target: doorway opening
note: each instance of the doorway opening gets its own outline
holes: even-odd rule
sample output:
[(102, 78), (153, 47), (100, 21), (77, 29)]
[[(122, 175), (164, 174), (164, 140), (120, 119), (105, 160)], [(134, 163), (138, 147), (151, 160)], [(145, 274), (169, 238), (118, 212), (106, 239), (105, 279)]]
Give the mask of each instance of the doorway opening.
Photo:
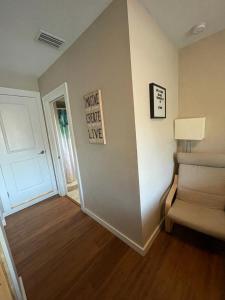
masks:
[(72, 200), (83, 207), (82, 197), (82, 193), (79, 169), (74, 136), (70, 106), (67, 88), (67, 84), (65, 83), (43, 97), (43, 101), (44, 111), (49, 138), (55, 172), (59, 195), (64, 196), (66, 195)]
[(61, 158), (63, 166), (64, 174), (66, 182), (66, 195), (70, 198), (76, 202), (80, 204), (80, 197), (78, 188), (77, 173), (75, 163), (72, 146), (71, 135), (68, 120), (67, 110), (64, 98), (63, 96), (62, 98), (53, 102), (54, 112), (54, 116), (57, 134), (58, 143), (61, 151)]

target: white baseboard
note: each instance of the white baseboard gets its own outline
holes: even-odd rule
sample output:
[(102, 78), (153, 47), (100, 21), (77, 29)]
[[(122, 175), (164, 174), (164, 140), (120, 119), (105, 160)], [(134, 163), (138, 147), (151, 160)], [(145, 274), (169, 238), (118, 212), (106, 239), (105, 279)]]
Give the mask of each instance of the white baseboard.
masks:
[(162, 220), (148, 240), (144, 246), (141, 246), (129, 238), (107, 222), (88, 209), (87, 208), (83, 208), (82, 211), (92, 218), (120, 239), (137, 252), (141, 255), (144, 256), (147, 252), (160, 232), (162, 227), (163, 220)]
[(1, 221), (3, 226), (5, 227), (6, 226), (6, 222), (5, 217), (3, 212), (0, 216), (0, 221)]
[(5, 228), (6, 224), (6, 220), (4, 216), (3, 215), (2, 222), (2, 223)]
[(160, 223), (156, 228), (145, 244), (143, 248), (143, 255), (145, 255), (148, 251), (154, 242), (156, 238), (159, 234), (162, 229), (164, 221), (164, 218), (163, 218)]
[(27, 300), (27, 299), (24, 287), (22, 278), (20, 275), (19, 280), (19, 281), (21, 292), (23, 299), (23, 300)]

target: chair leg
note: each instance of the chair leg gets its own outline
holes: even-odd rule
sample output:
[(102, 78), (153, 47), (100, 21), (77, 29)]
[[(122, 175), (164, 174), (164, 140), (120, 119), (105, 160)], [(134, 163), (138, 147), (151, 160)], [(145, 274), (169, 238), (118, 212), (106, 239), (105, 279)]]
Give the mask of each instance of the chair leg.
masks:
[(166, 232), (171, 233), (173, 228), (173, 224), (172, 220), (167, 217), (166, 216), (165, 223), (165, 228)]

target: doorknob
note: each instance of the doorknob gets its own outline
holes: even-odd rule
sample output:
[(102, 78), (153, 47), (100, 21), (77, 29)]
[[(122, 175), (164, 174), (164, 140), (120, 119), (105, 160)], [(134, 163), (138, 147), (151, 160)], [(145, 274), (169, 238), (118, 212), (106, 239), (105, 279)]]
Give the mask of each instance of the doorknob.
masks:
[(43, 150), (37, 154), (41, 155), (45, 154), (45, 150)]

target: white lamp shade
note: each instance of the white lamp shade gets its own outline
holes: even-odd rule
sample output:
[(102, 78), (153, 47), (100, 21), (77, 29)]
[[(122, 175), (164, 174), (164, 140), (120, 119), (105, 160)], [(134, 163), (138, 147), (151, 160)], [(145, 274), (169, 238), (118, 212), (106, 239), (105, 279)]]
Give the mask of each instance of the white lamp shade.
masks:
[(204, 139), (205, 135), (205, 118), (191, 118), (189, 119), (176, 119), (175, 122), (175, 139), (180, 140), (200, 140)]

